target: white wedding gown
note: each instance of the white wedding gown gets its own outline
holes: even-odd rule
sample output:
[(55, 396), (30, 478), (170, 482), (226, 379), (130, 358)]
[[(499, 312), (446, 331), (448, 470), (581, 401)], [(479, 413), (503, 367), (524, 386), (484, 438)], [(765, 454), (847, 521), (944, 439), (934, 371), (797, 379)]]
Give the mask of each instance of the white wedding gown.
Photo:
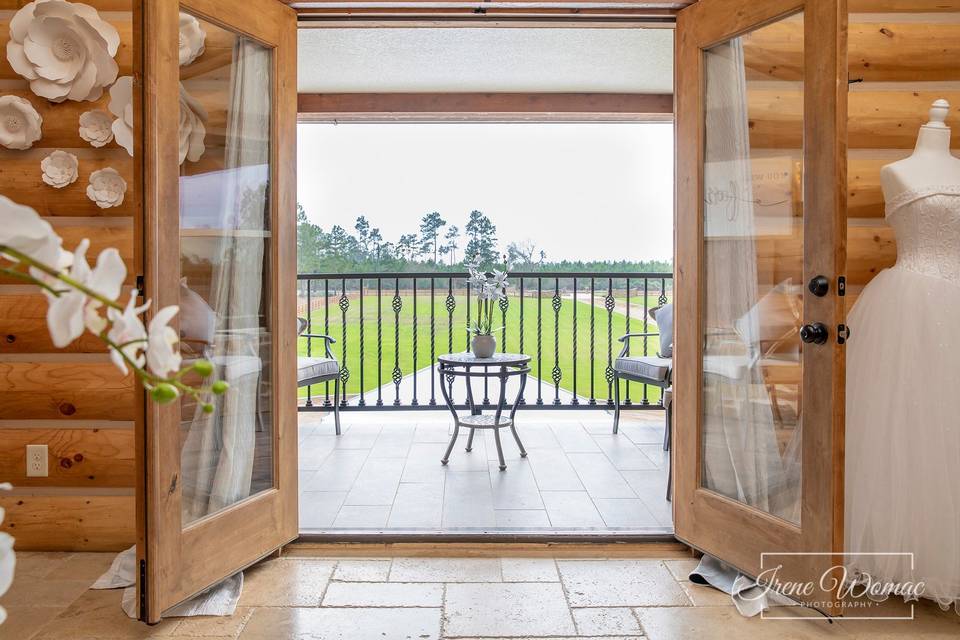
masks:
[(868, 573), (873, 581), (924, 581), (923, 596), (960, 607), (960, 185), (909, 190), (887, 204), (887, 218), (896, 233), (898, 252), (897, 265), (878, 274), (862, 293), (847, 318), (852, 331), (847, 346), (846, 449), (846, 548), (847, 552), (914, 553), (913, 559), (895, 555), (848, 555), (848, 566), (854, 571)]

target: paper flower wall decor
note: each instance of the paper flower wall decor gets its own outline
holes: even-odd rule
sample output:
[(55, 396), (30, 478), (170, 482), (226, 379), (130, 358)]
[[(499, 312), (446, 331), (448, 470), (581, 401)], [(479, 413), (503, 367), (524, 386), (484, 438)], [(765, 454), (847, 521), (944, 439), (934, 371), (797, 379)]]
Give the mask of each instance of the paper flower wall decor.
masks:
[(133, 133), (132, 76), (123, 76), (109, 89), (110, 99), (108, 106), (109, 111), (116, 118), (113, 122), (111, 127), (117, 143), (125, 149), (129, 155), (133, 157)]
[(114, 59), (120, 43), (118, 31), (110, 24), (100, 18), (96, 10), (88, 5), (60, 0), (37, 0), (22, 7), (10, 21), (10, 39), (7, 45), (7, 59), (14, 70), (30, 82), (31, 90), (36, 94), (53, 102), (98, 100), (104, 88), (113, 83), (117, 76), (118, 66)]
[(193, 16), (187, 13), (179, 12), (179, 66), (186, 66), (194, 62), (204, 51), (206, 34), (202, 29), (198, 20)]
[(115, 169), (109, 167), (93, 172), (90, 176), (86, 192), (89, 199), (96, 203), (98, 207), (105, 209), (118, 206), (122, 204), (127, 186), (126, 182)]
[(55, 188), (63, 188), (76, 181), (78, 176), (78, 161), (76, 156), (61, 150), (56, 150), (41, 160), (42, 177), (43, 182)]
[(112, 119), (109, 113), (101, 110), (93, 110), (82, 113), (79, 119), (79, 135), (85, 141), (98, 148), (104, 146), (114, 139), (114, 134), (112, 130)]
[(41, 136), (42, 118), (29, 101), (18, 96), (12, 95), (0, 96), (0, 145), (9, 149), (22, 150), (30, 148)]
[(205, 126), (208, 119), (208, 114), (200, 103), (187, 92), (181, 83), (180, 88), (179, 156), (181, 166), (185, 160), (196, 162), (201, 158), (205, 150), (204, 140), (206, 131)]

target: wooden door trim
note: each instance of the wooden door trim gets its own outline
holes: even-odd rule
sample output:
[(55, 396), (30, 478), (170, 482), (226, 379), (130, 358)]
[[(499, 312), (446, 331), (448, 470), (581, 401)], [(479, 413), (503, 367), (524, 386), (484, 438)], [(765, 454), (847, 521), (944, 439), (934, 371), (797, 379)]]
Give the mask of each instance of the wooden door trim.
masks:
[[(177, 45), (178, 17), (181, 8), (264, 44), (273, 51), (273, 87), (270, 226), (274, 239), (269, 257), (277, 304), (271, 304), (271, 353), (275, 390), (296, 388), (294, 323), (276, 315), (278, 309), (295, 309), (295, 252), (279, 250), (285, 246), (295, 246), (296, 130), (296, 24), (292, 10), (279, 3), (227, 3), (223, 0), (182, 0), (178, 2), (144, 2), (144, 70), (144, 127), (145, 239), (150, 251), (145, 253), (145, 286), (153, 302), (150, 313), (179, 301), (179, 159), (176, 145), (179, 111), (178, 95), (180, 82)], [(166, 608), (201, 591), (225, 577), (217, 571), (237, 571), (297, 537), (297, 465), (281, 463), (297, 458), (295, 394), (273, 393), (274, 449), (274, 488), (256, 494), (213, 515), (183, 528), (181, 512), (179, 405), (148, 405), (145, 455), (145, 529), (146, 565), (145, 622), (157, 622)]]
[[(842, 551), (843, 482), (843, 356), (833, 334), (842, 316), (842, 301), (835, 294), (822, 299), (804, 295), (804, 321), (820, 320), (831, 327), (831, 344), (803, 350), (804, 414), (826, 416), (828, 424), (821, 430), (806, 424), (802, 436), (803, 473), (801, 527), (702, 488), (700, 424), (702, 377), (701, 296), (703, 147), (703, 49), (803, 9), (805, 30), (805, 112), (805, 137), (804, 157), (807, 175), (832, 176), (829, 180), (805, 180), (805, 280), (821, 273), (835, 281), (844, 263), (845, 222), (846, 102), (845, 0), (772, 0), (762, 3), (744, 3), (739, 0), (705, 0), (679, 14), (676, 44), (677, 148), (676, 300), (675, 387), (675, 524), (678, 538), (735, 565), (747, 573), (757, 574), (760, 558), (742, 542), (745, 530), (760, 547), (780, 551)], [(797, 570), (819, 566), (822, 562), (798, 558), (783, 564)], [(830, 509), (827, 515), (809, 505)], [(829, 414), (823, 403), (833, 403)]]

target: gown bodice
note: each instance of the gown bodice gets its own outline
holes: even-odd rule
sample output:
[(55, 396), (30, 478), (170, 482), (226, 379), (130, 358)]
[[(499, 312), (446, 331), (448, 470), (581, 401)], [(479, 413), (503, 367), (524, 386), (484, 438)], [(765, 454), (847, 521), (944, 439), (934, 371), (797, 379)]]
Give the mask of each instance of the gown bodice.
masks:
[(886, 216), (894, 230), (897, 242), (897, 268), (953, 282), (960, 283), (960, 185), (932, 186), (907, 190), (887, 203)]

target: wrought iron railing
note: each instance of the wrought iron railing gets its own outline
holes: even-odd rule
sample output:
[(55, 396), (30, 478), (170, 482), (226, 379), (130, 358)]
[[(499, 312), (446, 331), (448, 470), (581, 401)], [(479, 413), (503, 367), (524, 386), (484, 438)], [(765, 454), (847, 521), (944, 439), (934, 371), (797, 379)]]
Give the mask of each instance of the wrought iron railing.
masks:
[[(343, 410), (422, 409), (446, 409), (436, 381), (436, 357), (444, 353), (469, 350), (471, 337), (466, 327), (477, 303), (465, 273), (410, 273), (298, 274), (298, 316), (307, 320), (309, 329), (303, 333), (331, 335), (337, 341), (332, 350), (339, 360)], [(510, 274), (510, 288), (499, 306), (498, 351), (530, 354), (532, 372), (521, 404), (542, 409), (606, 409), (613, 406), (613, 364), (620, 347), (617, 338), (632, 331), (657, 332), (648, 310), (672, 300), (672, 273), (515, 272)], [(662, 408), (659, 387), (621, 381), (622, 408)], [(325, 410), (332, 405), (332, 383), (322, 383), (299, 389), (300, 411)], [(323, 356), (323, 341), (301, 336), (298, 345), (299, 356)], [(635, 340), (632, 355), (656, 355), (658, 336)], [(487, 382), (482, 382), (482, 406), (490, 406)]]

